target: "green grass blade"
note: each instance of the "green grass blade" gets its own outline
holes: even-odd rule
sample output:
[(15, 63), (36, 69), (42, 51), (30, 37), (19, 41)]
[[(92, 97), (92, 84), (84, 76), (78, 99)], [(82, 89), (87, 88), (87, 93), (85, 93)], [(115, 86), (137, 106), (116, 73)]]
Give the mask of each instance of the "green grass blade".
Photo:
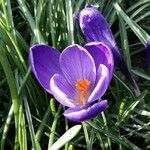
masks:
[[(19, 115), (19, 108), (20, 104), (19, 97), (17, 92), (17, 88), (15, 82), (14, 76), (9, 62), (7, 56), (6, 56), (4, 47), (3, 46), (4, 44), (1, 40), (0, 43), (0, 61), (1, 63), (6, 76), (10, 91), (13, 105), (14, 111), (15, 120), (16, 134), (16, 138), (17, 136), (18, 125)], [(18, 141), (18, 139), (16, 142), (17, 145)]]
[(116, 124), (120, 124), (123, 120), (124, 121), (125, 118), (128, 117), (130, 112), (134, 110), (136, 106), (141, 102), (139, 101), (142, 101), (147, 94), (147, 91), (144, 91), (141, 95), (134, 100), (135, 101), (131, 103), (128, 107), (122, 114), (122, 116), (120, 116), (120, 119), (118, 123)]
[(19, 111), (19, 122), (18, 135), (20, 147), (20, 150), (27, 150), (27, 139), (26, 130), (25, 117), (23, 111), (23, 107), (21, 103)]
[(128, 12), (130, 12), (134, 10), (135, 8), (136, 10), (138, 6), (139, 8), (139, 6), (144, 4), (150, 2), (150, 0), (141, 0), (143, 1), (138, 1), (130, 7), (127, 11)]
[(72, 4), (71, 0), (66, 0), (66, 8), (67, 20), (68, 34), (68, 44), (74, 44), (74, 24), (73, 15)]
[(110, 130), (106, 131), (107, 130), (104, 130), (98, 126), (93, 122), (89, 121), (87, 121), (88, 124), (101, 134), (101, 133), (105, 135), (110, 137), (114, 142), (119, 144), (120, 143), (127, 147), (128, 148), (130, 148), (131, 150), (131, 148), (135, 150), (140, 150), (137, 146), (132, 143), (124, 137), (117, 136), (110, 132)]
[(92, 150), (90, 149), (91, 145), (90, 147), (90, 141), (87, 129), (86, 124), (85, 122), (82, 122), (83, 129), (85, 137), (87, 150)]
[(32, 117), (31, 119), (31, 114), (27, 100), (25, 96), (23, 97), (25, 110), (28, 124), (29, 125), (30, 137), (31, 135), (32, 146), (34, 150), (40, 150), (41, 149), (39, 143), (36, 141), (35, 134), (33, 126)]
[(124, 55), (127, 66), (130, 71), (131, 69), (131, 61), (129, 47), (128, 39), (127, 32), (125, 28), (125, 24), (124, 20), (119, 16), (121, 15), (118, 15), (119, 19), (119, 26), (121, 39), (121, 43)]
[(136, 75), (140, 77), (149, 81), (150, 81), (150, 76), (146, 74), (141, 72), (138, 70), (132, 69), (131, 71)]
[(42, 120), (40, 125), (39, 126), (37, 131), (35, 137), (37, 141), (40, 141), (42, 135), (45, 127), (45, 125), (48, 121), (50, 116), (50, 110), (49, 105), (47, 109), (47, 110)]
[(146, 45), (147, 41), (149, 38), (149, 36), (137, 23), (130, 19), (131, 18), (126, 15), (126, 14), (119, 5), (118, 3), (114, 3), (114, 7), (116, 10), (125, 21), (130, 27), (133, 31), (143, 44), (144, 45)]
[(12, 104), (8, 114), (4, 127), (3, 132), (1, 139), (1, 150), (4, 150), (4, 148), (7, 136), (9, 129), (13, 116), (14, 113), (13, 106)]
[(52, 124), (51, 131), (49, 138), (48, 149), (52, 146), (54, 139), (54, 138), (56, 127), (58, 121), (59, 115), (62, 107), (63, 106), (59, 105), (57, 112), (54, 117), (54, 119)]
[(64, 144), (65, 146), (65, 143), (69, 142), (71, 139), (75, 137), (80, 130), (82, 126), (80, 125), (76, 125), (74, 126), (67, 131), (53, 144), (48, 150), (56, 150), (60, 149)]
[(138, 14), (148, 7), (150, 6), (150, 3), (146, 3), (148, 4), (145, 4), (135, 11), (134, 12), (130, 17), (132, 19), (136, 17), (137, 15), (138, 17)]
[(44, 39), (41, 33), (37, 27), (36, 29), (35, 19), (34, 21), (33, 17), (27, 7), (24, 0), (17, 0), (19, 4), (20, 8), (22, 12), (25, 16), (30, 26), (32, 31), (37, 39), (37, 40), (39, 43), (44, 42)]
[(127, 89), (132, 96), (133, 97), (135, 97), (133, 92), (132, 91), (126, 84), (126, 83), (121, 80), (118, 76), (114, 74), (114, 77)]

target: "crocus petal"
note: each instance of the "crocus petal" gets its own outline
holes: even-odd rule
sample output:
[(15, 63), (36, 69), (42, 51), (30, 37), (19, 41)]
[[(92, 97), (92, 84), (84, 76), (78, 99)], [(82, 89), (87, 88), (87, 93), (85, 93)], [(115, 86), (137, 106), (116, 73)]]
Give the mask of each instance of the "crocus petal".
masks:
[(35, 75), (37, 79), (44, 89), (50, 93), (51, 93), (50, 87), (49, 85), (51, 77), (56, 73), (61, 73), (61, 71), (59, 65), (59, 59), (60, 53), (55, 49), (49, 46), (42, 44), (38, 44), (36, 45), (35, 45), (30, 48), (30, 52), (29, 56), (30, 62), (32, 69), (32, 70)]
[(109, 81), (109, 73), (108, 69), (105, 65), (101, 64), (100, 64), (97, 74), (97, 78), (96, 80), (95, 87), (92, 92), (88, 100), (89, 104), (90, 103), (98, 99), (102, 96), (103, 96), (103, 95), (106, 91), (108, 87), (110, 82)]
[(78, 17), (79, 24), (83, 33), (85, 36), (87, 42), (96, 41), (100, 41), (112, 47), (116, 47), (116, 43), (113, 36), (111, 31), (109, 25), (106, 20), (103, 16), (94, 6), (90, 5), (88, 5), (88, 6), (79, 12)]
[(70, 120), (75, 122), (79, 122), (87, 120), (95, 117), (104, 110), (107, 106), (107, 100), (102, 100), (104, 101), (101, 101), (90, 106), (79, 107), (71, 108), (67, 109), (64, 113), (64, 116)]
[(96, 69), (98, 69), (100, 64), (103, 64), (108, 68), (109, 72), (110, 81), (111, 79), (113, 74), (114, 66), (114, 61), (112, 53), (110, 49), (104, 44), (100, 42), (93, 42), (86, 44), (85, 47), (91, 55), (93, 58), (95, 63)]
[(83, 80), (85, 79), (91, 81), (91, 89), (93, 85), (94, 85), (96, 76), (96, 70), (94, 61), (91, 55), (89, 54), (87, 50), (80, 46), (76, 44), (68, 47), (61, 53), (60, 58), (60, 64), (62, 71), (64, 74), (66, 78), (72, 86), (75, 86), (77, 81), (78, 80)]
[(50, 86), (52, 93), (56, 99), (58, 101), (63, 105), (69, 107), (75, 107), (76, 105), (74, 100), (73, 99), (75, 98), (73, 98), (75, 94), (74, 91), (75, 93), (75, 89), (73, 89), (73, 87), (68, 83), (64, 77), (58, 74), (56, 74), (51, 78), (50, 82)]
[(147, 58), (149, 68), (150, 66), (150, 39), (148, 39), (147, 44), (146, 56)]
[(114, 38), (110, 29), (109, 25), (106, 20), (103, 16), (95, 7), (91, 5), (87, 5), (87, 7), (80, 11), (80, 13), (78, 15), (78, 19), (80, 27), (85, 37), (87, 42), (96, 41), (102, 42), (110, 48), (112, 52), (116, 63), (119, 64), (121, 61), (122, 63), (122, 57), (117, 46)]

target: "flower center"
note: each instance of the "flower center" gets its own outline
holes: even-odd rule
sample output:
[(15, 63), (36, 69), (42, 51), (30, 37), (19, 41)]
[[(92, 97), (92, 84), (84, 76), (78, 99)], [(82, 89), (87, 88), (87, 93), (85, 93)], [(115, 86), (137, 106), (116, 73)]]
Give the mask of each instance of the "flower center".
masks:
[(79, 98), (77, 99), (77, 103), (81, 105), (85, 105), (87, 101), (88, 96), (88, 92), (90, 84), (90, 81), (88, 80), (77, 80), (75, 87), (76, 85), (76, 89), (79, 95)]

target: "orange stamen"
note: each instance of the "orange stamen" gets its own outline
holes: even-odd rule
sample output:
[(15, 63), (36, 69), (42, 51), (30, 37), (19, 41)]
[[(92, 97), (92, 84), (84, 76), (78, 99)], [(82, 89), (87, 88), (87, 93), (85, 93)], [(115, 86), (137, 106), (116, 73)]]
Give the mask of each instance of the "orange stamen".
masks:
[(79, 99), (77, 99), (77, 103), (79, 103), (81, 105), (85, 105), (86, 103), (87, 98), (88, 96), (88, 92), (90, 84), (90, 81), (88, 80), (77, 80), (76, 85), (76, 89), (79, 95)]

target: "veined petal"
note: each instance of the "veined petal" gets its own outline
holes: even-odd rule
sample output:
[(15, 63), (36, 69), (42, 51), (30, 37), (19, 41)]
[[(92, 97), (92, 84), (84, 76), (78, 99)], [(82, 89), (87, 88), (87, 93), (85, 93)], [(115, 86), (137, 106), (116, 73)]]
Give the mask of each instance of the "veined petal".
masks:
[(76, 44), (68, 47), (61, 53), (60, 58), (60, 64), (62, 71), (64, 74), (64, 75), (68, 81), (72, 86), (75, 86), (78, 80), (89, 80), (91, 84), (90, 83), (90, 88), (92, 88), (95, 82), (96, 76), (96, 70), (94, 61), (92, 57), (88, 52), (87, 50), (80, 46)]
[(90, 106), (91, 105), (82, 107), (76, 107), (67, 109), (64, 113), (64, 116), (70, 120), (75, 122), (79, 122), (94, 118), (95, 117), (104, 110), (107, 106), (107, 100), (102, 100), (104, 101), (101, 101)]
[(91, 55), (93, 58), (95, 63), (96, 69), (98, 69), (100, 64), (103, 64), (108, 68), (109, 72), (109, 77), (111, 81), (111, 79), (113, 74), (114, 66), (114, 61), (113, 56), (111, 51), (106, 45), (101, 42), (91, 42), (87, 44), (86, 43), (85, 47)]
[(58, 101), (63, 105), (69, 107), (74, 107), (76, 106), (76, 102), (74, 101), (75, 93), (74, 94), (75, 90), (76, 89), (72, 89), (74, 88), (68, 83), (64, 77), (58, 74), (56, 74), (51, 78), (50, 82), (50, 86), (52, 93), (56, 99)]
[(99, 41), (104, 43), (110, 46), (115, 47), (116, 47), (116, 43), (113, 36), (111, 31), (109, 25), (106, 20), (103, 16), (94, 6), (90, 5), (91, 6), (86, 7), (82, 10), (79, 12), (78, 17), (79, 24), (82, 31), (85, 36), (87, 42), (95, 41)]
[(102, 95), (103, 97), (103, 95), (106, 91), (108, 87), (110, 82), (109, 77), (110, 79), (109, 74), (109, 72), (107, 67), (105, 65), (101, 64), (100, 63), (99, 68), (97, 72), (97, 77), (95, 85), (95, 87), (92, 92), (88, 100), (89, 104), (90, 103), (96, 100), (98, 100)]
[(49, 85), (51, 77), (56, 73), (61, 73), (61, 71), (59, 65), (59, 60), (60, 52), (55, 49), (47, 45), (43, 44), (36, 44), (30, 48), (30, 51), (29, 58), (32, 69), (33, 72), (39, 82), (42, 86), (47, 92), (51, 93), (50, 87)]

